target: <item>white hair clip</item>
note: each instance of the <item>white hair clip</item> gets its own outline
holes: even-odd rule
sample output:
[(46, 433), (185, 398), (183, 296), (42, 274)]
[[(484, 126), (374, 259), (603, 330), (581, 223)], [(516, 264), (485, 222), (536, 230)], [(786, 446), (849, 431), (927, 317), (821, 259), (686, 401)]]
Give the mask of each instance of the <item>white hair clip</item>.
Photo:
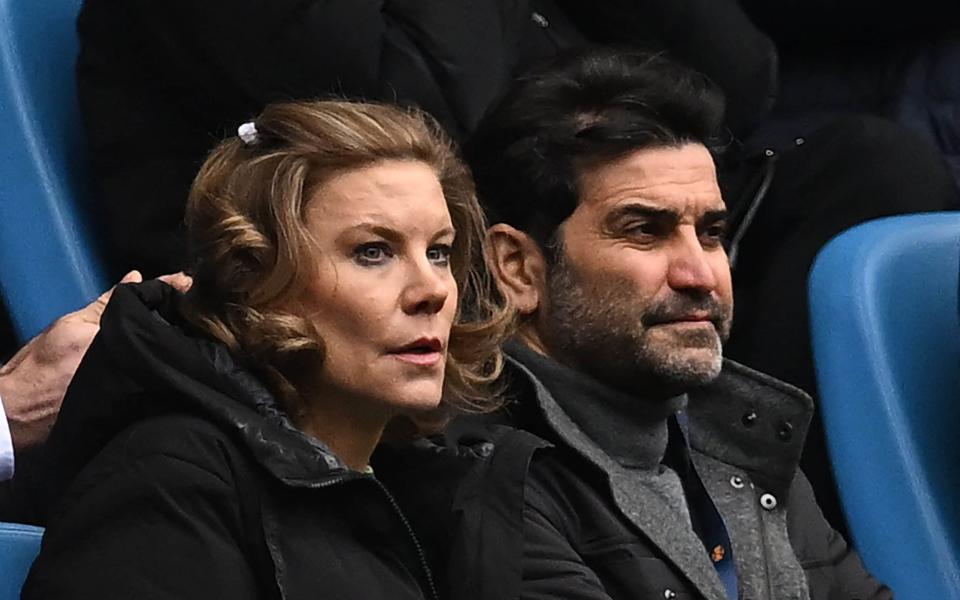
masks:
[(251, 121), (252, 122), (246, 122), (240, 125), (237, 130), (237, 134), (244, 143), (248, 145), (256, 144), (259, 138), (255, 123)]

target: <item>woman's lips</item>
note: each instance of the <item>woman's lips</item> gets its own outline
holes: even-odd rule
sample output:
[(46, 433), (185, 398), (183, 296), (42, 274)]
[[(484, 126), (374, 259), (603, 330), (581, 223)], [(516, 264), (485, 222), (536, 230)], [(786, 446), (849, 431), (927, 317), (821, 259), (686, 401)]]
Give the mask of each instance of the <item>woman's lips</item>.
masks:
[(421, 366), (432, 366), (440, 362), (443, 358), (443, 342), (438, 338), (432, 338), (424, 337), (391, 352), (390, 355), (410, 364)]
[(390, 355), (404, 362), (420, 366), (434, 366), (442, 360), (443, 356), (441, 352), (397, 352)]

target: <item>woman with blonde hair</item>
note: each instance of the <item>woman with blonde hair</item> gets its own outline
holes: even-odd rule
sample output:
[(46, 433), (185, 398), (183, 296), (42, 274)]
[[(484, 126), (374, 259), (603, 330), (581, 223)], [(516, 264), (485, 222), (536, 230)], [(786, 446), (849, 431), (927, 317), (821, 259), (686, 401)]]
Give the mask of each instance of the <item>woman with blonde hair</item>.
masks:
[(101, 330), (78, 371), (48, 445), (51, 512), (43, 548), (25, 587), (24, 598), (434, 598), (437, 593), (423, 549), (396, 501), (369, 466), (371, 453), (385, 435), (406, 436), (458, 409), (481, 410), (493, 403), (486, 387), (500, 370), (499, 346), (510, 314), (492, 302), (482, 254), (483, 219), (468, 172), (434, 122), (420, 113), (375, 104), (316, 102), (272, 105), (211, 153), (195, 180), (187, 208), (187, 225), (194, 252), (193, 286), (184, 297), (160, 282), (118, 288), (103, 318)]

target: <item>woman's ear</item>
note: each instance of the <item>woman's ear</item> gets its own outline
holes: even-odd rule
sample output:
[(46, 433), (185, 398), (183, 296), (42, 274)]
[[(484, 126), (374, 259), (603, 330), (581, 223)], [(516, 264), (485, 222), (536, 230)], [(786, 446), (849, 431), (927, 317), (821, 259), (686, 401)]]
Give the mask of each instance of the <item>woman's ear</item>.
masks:
[(487, 245), (493, 272), (501, 291), (522, 316), (536, 312), (546, 297), (546, 262), (538, 244), (527, 234), (507, 224), (499, 223), (490, 227), (487, 232)]

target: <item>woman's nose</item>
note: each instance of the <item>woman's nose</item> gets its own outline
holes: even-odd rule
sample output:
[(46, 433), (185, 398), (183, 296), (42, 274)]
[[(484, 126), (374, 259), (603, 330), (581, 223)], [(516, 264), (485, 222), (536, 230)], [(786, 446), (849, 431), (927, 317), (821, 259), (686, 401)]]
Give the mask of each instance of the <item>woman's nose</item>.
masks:
[(424, 265), (417, 265), (410, 269), (410, 278), (405, 288), (402, 300), (402, 309), (408, 314), (435, 314), (443, 308), (450, 294), (450, 287), (452, 281), (447, 272), (428, 262)]

